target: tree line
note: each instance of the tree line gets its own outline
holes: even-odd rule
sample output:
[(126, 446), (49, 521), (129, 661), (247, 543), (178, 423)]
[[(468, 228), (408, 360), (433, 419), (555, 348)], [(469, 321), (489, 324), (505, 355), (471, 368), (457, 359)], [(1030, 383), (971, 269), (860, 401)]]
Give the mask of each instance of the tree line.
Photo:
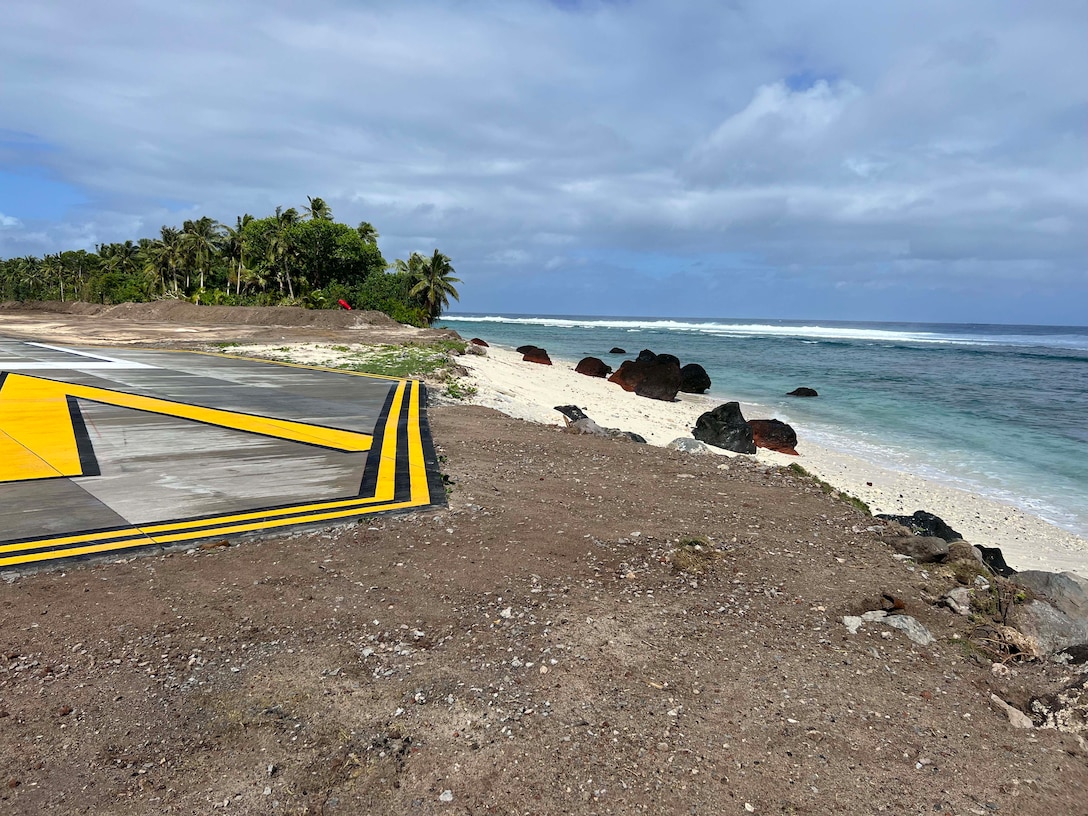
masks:
[(387, 263), (377, 246), (378, 231), (366, 220), (354, 227), (334, 221), (329, 205), (320, 198), (310, 196), (303, 210), (276, 208), (274, 215), (262, 218), (242, 214), (231, 227), (207, 217), (185, 221), (180, 228), (163, 226), (158, 237), (97, 245), (95, 252), (76, 250), (43, 255), (0, 259), (0, 300), (77, 300), (109, 304), (179, 298), (197, 303), (223, 305), (296, 305), (311, 308), (337, 308), (341, 299), (354, 308), (380, 310), (400, 322), (420, 326), (432, 324), (453, 299), (459, 299), (451, 260), (437, 249), (429, 256), (413, 252), (408, 259)]

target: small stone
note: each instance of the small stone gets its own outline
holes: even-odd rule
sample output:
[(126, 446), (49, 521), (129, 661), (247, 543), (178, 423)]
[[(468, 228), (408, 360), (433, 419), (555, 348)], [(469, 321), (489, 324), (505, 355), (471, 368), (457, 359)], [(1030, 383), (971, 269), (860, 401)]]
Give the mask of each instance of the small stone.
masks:
[(438, 797), (441, 802), (448, 803), (453, 801), (454, 797), (452, 790), (446, 789)]

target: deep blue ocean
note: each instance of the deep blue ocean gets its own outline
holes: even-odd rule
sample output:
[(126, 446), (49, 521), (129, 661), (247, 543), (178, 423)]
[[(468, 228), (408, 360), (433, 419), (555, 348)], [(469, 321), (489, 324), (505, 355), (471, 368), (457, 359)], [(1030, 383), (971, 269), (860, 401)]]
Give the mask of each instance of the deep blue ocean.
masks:
[[(680, 319), (458, 314), (443, 317), (438, 324), (503, 346), (538, 345), (571, 364), (590, 354), (616, 366), (620, 357), (607, 354), (616, 345), (635, 355), (645, 348), (702, 364), (714, 382), (710, 394), (718, 399), (757, 403), (796, 428), (800, 437), (884, 466), (915, 474), (1009, 503), (1083, 536), (1088, 536), (1088, 327), (881, 323), (714, 319)], [(821, 396), (814, 399), (787, 398), (784, 394), (800, 386), (815, 388)]]

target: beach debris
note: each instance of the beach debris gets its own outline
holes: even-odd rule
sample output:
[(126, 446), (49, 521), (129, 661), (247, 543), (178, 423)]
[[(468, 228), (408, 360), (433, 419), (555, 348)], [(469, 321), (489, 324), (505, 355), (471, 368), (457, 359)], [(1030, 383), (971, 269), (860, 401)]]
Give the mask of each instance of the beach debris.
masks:
[(680, 389), (681, 380), (679, 359), (672, 355), (665, 354), (657, 355), (648, 350), (644, 350), (635, 361), (624, 361), (616, 372), (608, 380), (618, 385), (626, 391), (633, 392), (639, 396), (665, 401), (674, 401)]
[(817, 397), (818, 393), (816, 390), (808, 387), (799, 387), (792, 391), (787, 393), (786, 396), (809, 398)]
[(907, 516), (884, 514), (878, 514), (877, 518), (898, 523), (909, 530), (913, 535), (937, 537), (949, 542), (963, 540), (963, 536), (948, 525), (938, 516), (918, 509), (913, 515)]
[(971, 615), (971, 607), (970, 588), (962, 586), (953, 588), (942, 595), (939, 601), (940, 604), (948, 608), (957, 614), (965, 617)]
[(791, 455), (798, 455), (796, 450), (797, 438), (795, 430), (789, 425), (777, 419), (754, 419), (747, 422), (751, 427), (753, 435), (753, 440), (756, 446)]
[(1033, 699), (1030, 704), (1030, 709), (1040, 723), (1040, 728), (1050, 728), (1069, 733), (1082, 734), (1088, 733), (1088, 675), (1082, 675), (1069, 683), (1057, 693), (1040, 696)]
[(605, 378), (613, 371), (612, 367), (606, 364), (598, 358), (590, 356), (582, 359), (577, 365), (575, 369), (576, 372), (590, 377)]
[(699, 417), (693, 430), (693, 437), (710, 445), (739, 453), (750, 454), (756, 453), (756, 446), (753, 440), (752, 428), (743, 416), (738, 402), (732, 401), (721, 405), (703, 414)]
[(702, 442), (693, 438), (683, 437), (675, 439), (668, 443), (667, 448), (688, 453), (710, 453), (709, 446)]
[(569, 405), (555, 407), (564, 417), (566, 424), (564, 430), (571, 433), (591, 435), (630, 440), (637, 443), (646, 444), (646, 439), (637, 433), (611, 428), (607, 428), (600, 426), (585, 414), (579, 406)]
[(612, 354), (626, 354), (627, 352), (623, 348), (617, 347), (613, 347), (609, 353)]
[(895, 614), (889, 614), (883, 610), (873, 610), (858, 616), (846, 616), (842, 618), (843, 623), (851, 634), (856, 634), (863, 625), (868, 622), (878, 622), (903, 631), (909, 639), (921, 646), (928, 646), (936, 640), (932, 634), (916, 619), (909, 615)]
[(523, 354), (523, 361), (552, 366), (552, 362), (546, 350), (535, 346), (522, 346), (517, 349), (518, 352)]
[(1013, 728), (1027, 729), (1031, 729), (1035, 727), (1033, 720), (1026, 714), (1003, 700), (995, 694), (991, 693), (990, 700), (992, 707), (999, 713), (1005, 714)]
[(684, 393), (693, 393), (700, 394), (704, 393), (711, 387), (712, 383), (704, 367), (696, 363), (689, 363), (681, 367), (681, 380), (680, 391)]

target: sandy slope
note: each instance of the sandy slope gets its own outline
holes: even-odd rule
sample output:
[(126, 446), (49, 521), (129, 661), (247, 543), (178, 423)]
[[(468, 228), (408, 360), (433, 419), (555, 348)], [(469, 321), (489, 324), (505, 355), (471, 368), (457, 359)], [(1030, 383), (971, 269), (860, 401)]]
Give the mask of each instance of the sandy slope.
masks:
[[(1016, 569), (1072, 570), (1088, 576), (1088, 541), (1013, 507), (908, 473), (892, 471), (805, 440), (803, 428), (799, 428), (799, 458), (760, 449), (759, 460), (784, 466), (796, 462), (835, 486), (867, 502), (874, 513), (910, 514), (919, 509), (937, 514), (974, 544), (1001, 547), (1008, 562)], [(553, 407), (575, 403), (600, 425), (637, 432), (654, 445), (665, 445), (679, 437), (689, 437), (698, 415), (717, 404), (704, 396), (681, 394), (679, 402), (667, 403), (639, 397), (603, 380), (574, 373), (569, 362), (557, 360), (552, 367), (523, 362), (519, 353), (492, 345), (483, 356), (466, 355), (460, 362), (469, 369), (478, 392), (474, 401), (514, 417), (561, 426), (564, 418)], [(759, 406), (743, 405), (745, 418), (769, 418)]]

